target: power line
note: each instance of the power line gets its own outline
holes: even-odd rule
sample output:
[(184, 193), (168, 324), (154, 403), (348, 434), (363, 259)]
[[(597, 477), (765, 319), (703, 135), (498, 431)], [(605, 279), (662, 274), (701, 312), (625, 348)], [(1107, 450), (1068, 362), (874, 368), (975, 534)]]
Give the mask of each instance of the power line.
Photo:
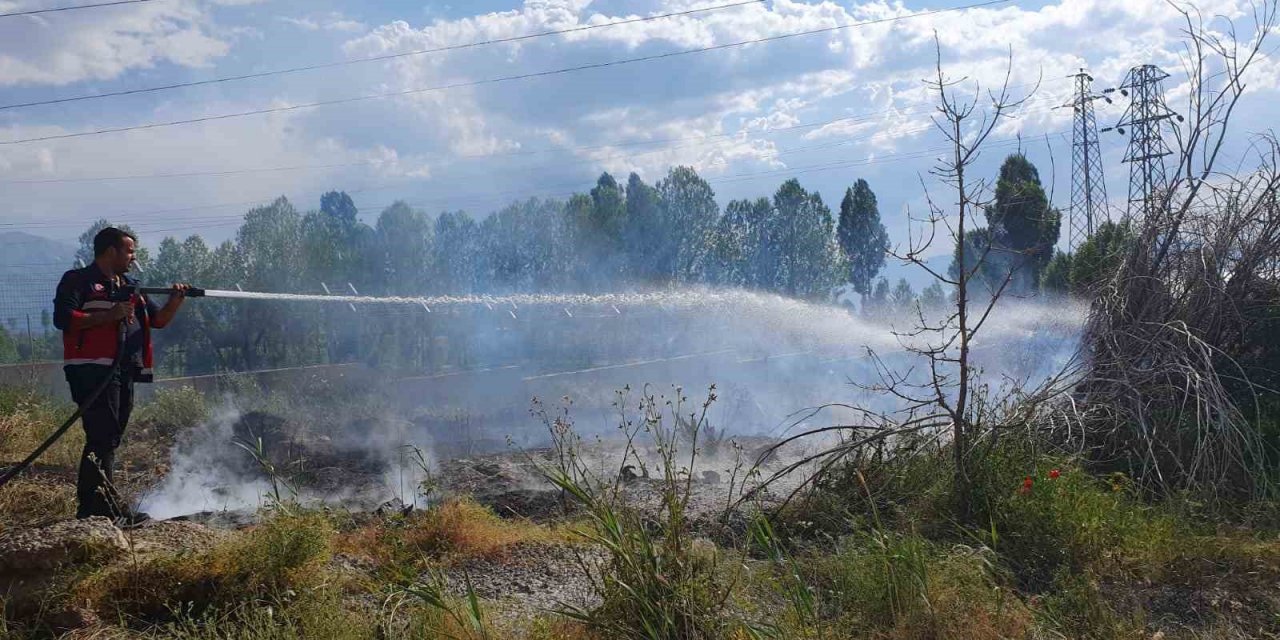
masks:
[[(115, 1), (99, 3), (56, 7), (43, 9), (28, 10), (6, 13), (0, 13), (0, 18), (14, 17), (47, 13), (70, 11), (84, 9), (96, 8), (150, 2), (154, 0), (115, 0)], [(9, 107), (0, 107), (0, 109), (5, 108)]]
[[(827, 143), (778, 149), (769, 153), (767, 157), (772, 158), (790, 154), (835, 148), (882, 136), (884, 132), (875, 131), (865, 134)], [(222, 207), (260, 205), (264, 198), (212, 205), (138, 212), (115, 212), (111, 216), (135, 216), (153, 214), (168, 214)], [(556, 166), (567, 166), (573, 164), (595, 164), (616, 160), (633, 160), (640, 157), (669, 151), (679, 147), (669, 147), (633, 154), (621, 154), (592, 158), (584, 158), (571, 162), (560, 163)], [(0, 223), (0, 228), (20, 228), (25, 229), (79, 226), (85, 222), (65, 222), (50, 221), (31, 223)], [(412, 179), (381, 184), (347, 191), (352, 194), (395, 188), (416, 181)], [(923, 124), (916, 127), (895, 132), (899, 137), (930, 131), (935, 127), (931, 124)], [(765, 173), (785, 174), (792, 171), (806, 170), (810, 167), (803, 166), (774, 170)], [(239, 214), (233, 216), (216, 216), (190, 219), (195, 220), (224, 220), (244, 217)], [(147, 224), (171, 224), (170, 220), (149, 220), (145, 222), (135, 222), (133, 226), (141, 227)], [(701, 165), (702, 169), (728, 164), (727, 159)], [(457, 202), (457, 196), (445, 196), (434, 200), (441, 202)], [(525, 190), (513, 190), (490, 195), (520, 194)], [(908, 153), (933, 153), (936, 149), (926, 149)], [(1028, 113), (1043, 112), (1051, 109), (1040, 108)], [(894, 157), (902, 154), (890, 154), (882, 157)], [(747, 176), (756, 176), (765, 174), (743, 174)], [(865, 161), (852, 161), (856, 165)], [(839, 161), (837, 165), (851, 161)]]
[[(729, 184), (768, 177), (793, 176), (847, 168), (908, 160), (926, 159), (951, 147), (941, 146), (882, 155), (858, 160), (845, 160), (715, 177), (703, 177), (710, 184)], [(172, 225), (179, 221), (151, 220), (132, 223), (131, 227), (151, 233), (223, 227), (242, 222), (245, 214), (224, 215), (187, 219), (201, 224), (167, 228), (147, 228), (151, 225)], [(471, 197), (450, 196), (406, 202), (410, 206), (426, 206), (430, 203), (443, 203), (504, 201), (514, 197), (519, 200), (521, 195), (532, 197), (527, 189), (515, 189)], [(115, 212), (98, 217), (121, 218), (160, 213), (239, 206), (267, 206), (273, 197), (252, 200), (205, 205), (183, 209), (157, 210), (137, 212)], [(591, 186), (583, 180), (551, 186), (536, 196), (546, 197), (569, 196)], [(73, 223), (9, 223), (2, 231), (87, 225), (90, 221)], [(1025, 144), (1030, 138), (1023, 135), (1010, 138), (989, 141), (984, 147), (991, 148)], [(402, 183), (347, 190), (347, 194), (359, 194), (402, 185)], [(1033, 137), (1053, 136), (1062, 137), (1068, 135), (1067, 130), (1040, 134)], [(361, 211), (385, 209), (388, 205), (359, 207)], [(726, 160), (703, 165), (702, 169), (727, 164)]]
[[(114, 212), (106, 215), (115, 216), (136, 216), (143, 215), (168, 214), (238, 206), (259, 206), (277, 196), (266, 196), (261, 198), (217, 204), (136, 212)], [(856, 136), (835, 142), (780, 149), (768, 154), (770, 158), (796, 153), (833, 148), (885, 135), (880, 130), (864, 135)], [(560, 163), (558, 167), (573, 164), (592, 164), (618, 160), (632, 160), (639, 157), (668, 151), (677, 147), (671, 147), (632, 154), (622, 154), (593, 158), (583, 158), (572, 162)], [(0, 228), (21, 229), (78, 226), (85, 222), (45, 222), (41, 223), (0, 223)], [(373, 192), (403, 186), (416, 180), (388, 182), (345, 191), (350, 194)], [(767, 172), (741, 175), (748, 177), (792, 172), (809, 173), (810, 167), (802, 166), (773, 170)], [(934, 128), (932, 124), (927, 124), (894, 133), (900, 136), (926, 132)], [(896, 159), (906, 154), (930, 154), (940, 149), (927, 149), (880, 156), (879, 159)], [(830, 166), (875, 164), (878, 158), (871, 161), (839, 161)], [(522, 189), (490, 194), (490, 198), (512, 194), (518, 195), (526, 191)], [(727, 159), (700, 165), (703, 169), (728, 164)], [(233, 216), (215, 216), (207, 218), (196, 218), (218, 220), (243, 218), (240, 213)], [(433, 200), (439, 202), (457, 202), (457, 196), (444, 196)], [(1022, 114), (1051, 111), (1051, 108), (1040, 108), (1029, 111), (1023, 110)], [(155, 223), (166, 224), (170, 221), (150, 220), (139, 224)], [(566, 186), (578, 186), (576, 182)], [(738, 176), (723, 176), (719, 179)]]
[[(386, 163), (380, 159), (359, 162), (263, 167), (256, 168), (105, 176), (92, 176), (80, 178), (57, 178), (0, 180), (0, 184), (20, 184), (33, 185), (199, 177), (215, 177), (262, 173), (333, 169), (380, 165)], [(580, 151), (686, 142), (706, 142), (733, 137), (751, 132), (741, 130), (736, 132), (649, 140), (619, 142), (491, 153), (440, 155), (441, 160), (509, 157)], [(935, 109), (934, 103), (928, 99), (895, 107), (820, 121), (771, 128), (759, 131), (756, 135), (766, 135), (819, 127), (847, 122), (865, 121), (879, 115), (894, 113), (905, 115)], [(1011, 87), (1030, 86), (1034, 83)]]
[(1107, 202), (1104, 173), (1094, 107), (1094, 101), (1101, 99), (1109, 103), (1111, 99), (1105, 94), (1095, 93), (1092, 89), (1093, 77), (1082, 68), (1077, 74), (1070, 76), (1075, 82), (1076, 91), (1072, 101), (1065, 106), (1073, 109), (1072, 160), (1072, 195), (1069, 220), (1068, 250), (1073, 252), (1094, 234), (1099, 225), (1109, 221), (1109, 208)]
[(350, 60), (310, 65), (202, 80), (102, 93), (80, 95), (62, 98), (4, 105), (0, 105), (1, 110), (58, 104), (171, 90), (309, 71), (436, 53), (521, 41), (543, 37), (567, 34), (596, 29), (651, 21), (674, 17), (680, 17), (761, 3), (765, 0), (747, 0), (734, 3), (604, 23), (475, 42)]
[(908, 15), (877, 19), (799, 32), (788, 33), (736, 42), (638, 57), (586, 64), (563, 68), (413, 89), (279, 107), (267, 108), (177, 120), (21, 139), (0, 141), (0, 145), (8, 145), (83, 137), (207, 122), (367, 101), (371, 100), (495, 84), (506, 82), (553, 76), (583, 71), (658, 60), (824, 33), (829, 33), (852, 28), (899, 21), (1013, 2), (1013, 0), (989, 0), (979, 3), (944, 9), (936, 9)]

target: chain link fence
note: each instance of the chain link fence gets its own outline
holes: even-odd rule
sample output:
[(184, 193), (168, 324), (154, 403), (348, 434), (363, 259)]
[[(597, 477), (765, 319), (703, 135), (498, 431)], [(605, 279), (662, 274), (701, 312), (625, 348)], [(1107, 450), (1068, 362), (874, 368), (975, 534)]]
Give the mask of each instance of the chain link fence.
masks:
[(61, 276), (71, 265), (63, 263), (41, 263), (43, 264), (0, 265), (0, 270), (4, 275), (0, 282), (0, 365), (60, 360), (60, 335), (53, 325), (52, 318), (55, 290)]
[(45, 262), (20, 264), (0, 264), (0, 366), (0, 385), (12, 385), (45, 389), (59, 396), (66, 396), (61, 369), (61, 334), (52, 324), (54, 292), (63, 273), (73, 266), (64, 262)]

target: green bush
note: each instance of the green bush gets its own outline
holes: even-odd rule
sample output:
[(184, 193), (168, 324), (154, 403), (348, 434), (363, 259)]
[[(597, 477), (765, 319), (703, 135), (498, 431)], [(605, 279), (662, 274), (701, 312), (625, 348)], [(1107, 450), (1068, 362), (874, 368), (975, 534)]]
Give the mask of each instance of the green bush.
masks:
[(210, 412), (204, 395), (189, 385), (175, 388), (158, 390), (148, 402), (140, 406), (135, 419), (138, 425), (151, 430), (157, 435), (170, 439), (180, 431), (196, 426), (208, 419)]
[(1039, 600), (1039, 613), (1049, 627), (1055, 628), (1068, 637), (1103, 640), (1144, 637), (1144, 625), (1140, 617), (1128, 618), (1117, 611), (1092, 577), (1063, 571), (1054, 581), (1054, 589)]
[(803, 569), (819, 594), (819, 617), (826, 632), (817, 636), (926, 638), (931, 637), (1000, 638), (1022, 636), (1031, 624), (1030, 615), (1020, 601), (1004, 586), (988, 550), (960, 545), (940, 545), (913, 533), (903, 534), (876, 532), (847, 538), (833, 554), (819, 554), (803, 562)]
[[(640, 415), (634, 420), (625, 417), (619, 426), (626, 443), (621, 460), (642, 460), (634, 442), (641, 431), (650, 435), (659, 461), (653, 466), (662, 503), (656, 515), (649, 515), (622, 500), (621, 473), (601, 479), (581, 455), (581, 441), (566, 417), (541, 414), (553, 439), (554, 462), (537, 467), (544, 478), (581, 506), (585, 523), (577, 534), (606, 553), (607, 559), (596, 568), (589, 562), (581, 563), (602, 603), (594, 609), (567, 608), (563, 613), (604, 637), (640, 640), (716, 640), (747, 632), (752, 626), (737, 617), (729, 605), (740, 575), (741, 564), (727, 562), (714, 544), (695, 541), (688, 515), (692, 489), (687, 469), (695, 469), (702, 434), (708, 433), (706, 413), (715, 398), (713, 386), (700, 413), (683, 413), (684, 398), (679, 387), (672, 401), (646, 393), (639, 398)], [(676, 435), (681, 415), (691, 418), (682, 435)], [(628, 405), (623, 391), (617, 406)]]
[(1035, 594), (1049, 587), (1062, 570), (1073, 573), (1088, 571), (1109, 575), (1121, 575), (1140, 564), (1161, 562), (1171, 549), (1180, 532), (1171, 517), (1135, 498), (1123, 476), (1114, 475), (1108, 479), (1098, 479), (1064, 459), (1038, 458), (1016, 448), (998, 448), (984, 460), (977, 485), (978, 533), (1014, 571), (1022, 588)]

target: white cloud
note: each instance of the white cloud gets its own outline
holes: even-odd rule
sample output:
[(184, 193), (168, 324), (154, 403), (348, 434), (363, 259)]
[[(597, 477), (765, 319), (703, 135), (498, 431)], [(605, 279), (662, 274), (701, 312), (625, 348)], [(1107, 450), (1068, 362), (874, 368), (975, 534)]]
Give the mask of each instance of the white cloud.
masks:
[[(300, 209), (314, 208), (318, 194), (338, 186), (359, 195), (362, 206), (389, 205), (400, 188), (433, 176), (434, 159), (414, 154), (407, 155), (390, 146), (351, 147), (335, 139), (310, 135), (298, 127), (298, 114), (275, 114), (269, 117), (237, 120), (219, 124), (176, 128), (159, 137), (142, 132), (0, 147), (0, 171), (5, 181), (28, 181), (0, 186), (10, 198), (4, 217), (6, 222), (50, 225), (44, 235), (67, 237), (82, 230), (73, 223), (104, 215), (123, 217), (153, 243), (163, 234), (202, 232), (216, 237), (233, 229), (237, 218), (253, 204), (267, 202), (280, 195), (289, 195)], [(0, 126), (0, 140), (66, 133), (66, 129), (54, 126)], [(218, 171), (243, 172), (230, 175), (147, 179), (95, 180), (101, 178)], [(94, 182), (29, 183), (47, 179), (70, 180), (93, 178)], [(210, 104), (209, 112), (245, 106), (241, 104)]]
[(363, 23), (349, 18), (340, 12), (332, 12), (323, 16), (310, 16), (296, 17), (280, 16), (279, 20), (307, 31), (327, 31), (353, 33), (366, 31), (368, 27)]
[[(928, 151), (940, 145), (931, 123), (934, 98), (924, 81), (933, 75), (935, 31), (949, 76), (965, 80), (955, 91), (965, 94), (999, 85), (1012, 51), (1014, 67), (1009, 81), (1016, 96), (1042, 83), (1041, 91), (996, 132), (1001, 139), (1035, 139), (1067, 128), (1071, 112), (1052, 108), (1067, 101), (1069, 75), (1083, 66), (1094, 72), (1099, 88), (1115, 85), (1133, 63), (1153, 62), (1176, 70), (1181, 24), (1165, 0), (1057, 0), (1035, 8), (1009, 5), (942, 14), (603, 69), (432, 92), (272, 116), (40, 146), (21, 151), (0, 147), (0, 170), (23, 176), (96, 175), (165, 169), (363, 162), (361, 169), (252, 175), (225, 181), (194, 182), (189, 190), (168, 181), (144, 197), (188, 201), (229, 199), (221, 190), (233, 184), (235, 194), (316, 193), (339, 185), (354, 190), (370, 183), (421, 180), (426, 194), (519, 193), (592, 176), (602, 169), (657, 179), (673, 164), (692, 165), (711, 178), (778, 170), (721, 192), (730, 197), (769, 192), (792, 169), (829, 196), (857, 177), (877, 175), (886, 212), (920, 191), (916, 175), (927, 169)], [(130, 123), (324, 99), (476, 81), (908, 15), (921, 0), (848, 3), (775, 0), (770, 3), (511, 43), (399, 58), (379, 64), (355, 65), (310, 81), (302, 74), (255, 89), (229, 86), (223, 96), (234, 96), (239, 104), (178, 102), (127, 117)], [(608, 22), (714, 4), (712, 0), (662, 0), (598, 3), (582, 0), (529, 0), (517, 9), (422, 23), (412, 15), (369, 28), (354, 19), (361, 7), (269, 20), (271, 38), (284, 33), (319, 48), (333, 41), (282, 27), (282, 22), (311, 32), (354, 33), (341, 47), (348, 58), (415, 51)], [(168, 0), (181, 11), (136, 24), (138, 30), (80, 25), (30, 53), (0, 42), (0, 84), (101, 78), (166, 62), (189, 65), (215, 63), (241, 25), (215, 26), (187, 0)], [(62, 193), (48, 203), (52, 211), (71, 212), (73, 200), (122, 208), (145, 195), (110, 184), (103, 193)], [(104, 54), (69, 35), (78, 29), (93, 36), (116, 34), (123, 42)], [(1280, 66), (1270, 60), (1253, 77), (1255, 89), (1280, 89)], [(1239, 15), (1244, 0), (1200, 0), (1205, 15)], [(1100, 105), (1099, 126), (1114, 120), (1123, 105)], [(843, 162), (839, 171), (825, 173), (804, 168)], [(598, 7), (622, 4), (629, 13), (606, 14)], [(39, 130), (32, 124), (0, 138), (24, 136)], [(28, 66), (6, 70), (5, 56), (16, 57)], [(1171, 100), (1179, 96), (1179, 76), (1168, 82)], [(1069, 155), (1058, 159), (1057, 174), (1068, 174)], [(170, 41), (169, 49), (141, 45), (157, 39)], [(45, 64), (65, 53), (72, 63)], [(120, 163), (119, 148), (129, 148), (131, 157)], [(997, 162), (1008, 146), (988, 155)], [(321, 48), (313, 58), (329, 59)]]
[(0, 20), (0, 86), (32, 84), (62, 85), (85, 80), (100, 80), (114, 78), (130, 69), (153, 67), (163, 62), (190, 67), (208, 66), (229, 51), (229, 44), (213, 34), (209, 18), (193, 0), (172, 0), (112, 7), (108, 10), (71, 12), (29, 16)]

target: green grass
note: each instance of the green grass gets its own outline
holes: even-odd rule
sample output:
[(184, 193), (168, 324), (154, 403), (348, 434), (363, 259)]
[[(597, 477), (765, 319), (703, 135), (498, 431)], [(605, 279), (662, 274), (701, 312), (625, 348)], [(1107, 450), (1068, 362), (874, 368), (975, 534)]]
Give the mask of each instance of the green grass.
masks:
[(960, 545), (941, 545), (917, 535), (878, 532), (846, 539), (834, 553), (805, 556), (800, 569), (819, 594), (818, 621), (807, 626), (819, 636), (840, 637), (944, 638), (949, 637), (984, 638), (1023, 637), (1032, 626), (1032, 619), (1025, 606), (998, 575), (988, 550)]
[[(1046, 454), (1010, 436), (975, 463), (973, 519), (955, 520), (950, 451), (943, 447), (882, 459), (859, 459), (833, 470), (812, 495), (794, 502), (767, 527), (758, 518), (748, 537), (722, 546), (695, 537), (689, 521), (686, 476), (697, 431), (670, 429), (669, 408), (655, 398), (623, 435), (656, 437), (663, 462), (650, 466), (664, 499), (658, 512), (641, 512), (619, 498), (619, 483), (582, 459), (570, 424), (555, 422), (560, 447), (546, 476), (583, 507), (579, 520), (554, 527), (503, 518), (467, 499), (451, 499), (404, 517), (369, 518), (309, 512), (291, 504), (266, 512), (263, 524), (232, 534), (212, 548), (121, 557), (59, 568), (51, 585), (28, 595), (7, 592), (0, 637), (57, 637), (53, 623), (68, 606), (88, 608), (103, 620), (80, 635), (99, 638), (377, 638), (735, 640), (754, 638), (1136, 638), (1163, 631), (1166, 638), (1241, 638), (1280, 634), (1280, 541), (1273, 526), (1276, 502), (1204, 503), (1186, 495), (1156, 501), (1133, 490), (1123, 475), (1096, 476), (1076, 458)], [(594, 546), (605, 561), (582, 566), (602, 605), (494, 626), (501, 603), (457, 595), (439, 581), (440, 571), (474, 557), (494, 565), (517, 559), (522, 546), (568, 542)], [(0, 491), (0, 527), (26, 527), (69, 515), (73, 503), (69, 481), (26, 477)], [(131, 447), (151, 446), (207, 416), (208, 404), (190, 388), (161, 393), (138, 411)], [(64, 407), (33, 394), (0, 388), (0, 427), (29, 440)], [(258, 394), (244, 404), (285, 410), (292, 404), (283, 396)], [(355, 417), (376, 415), (371, 403), (338, 393)], [(322, 403), (289, 420), (308, 420), (333, 408)], [(329, 415), (308, 429), (328, 429), (340, 419)], [(314, 392), (333, 385), (320, 379), (307, 383)]]
[(146, 402), (141, 405), (131, 418), (133, 435), (137, 436), (136, 430), (146, 430), (151, 432), (145, 435), (170, 442), (179, 432), (198, 425), (209, 418), (210, 408), (203, 394), (188, 385), (170, 389), (160, 389)]

